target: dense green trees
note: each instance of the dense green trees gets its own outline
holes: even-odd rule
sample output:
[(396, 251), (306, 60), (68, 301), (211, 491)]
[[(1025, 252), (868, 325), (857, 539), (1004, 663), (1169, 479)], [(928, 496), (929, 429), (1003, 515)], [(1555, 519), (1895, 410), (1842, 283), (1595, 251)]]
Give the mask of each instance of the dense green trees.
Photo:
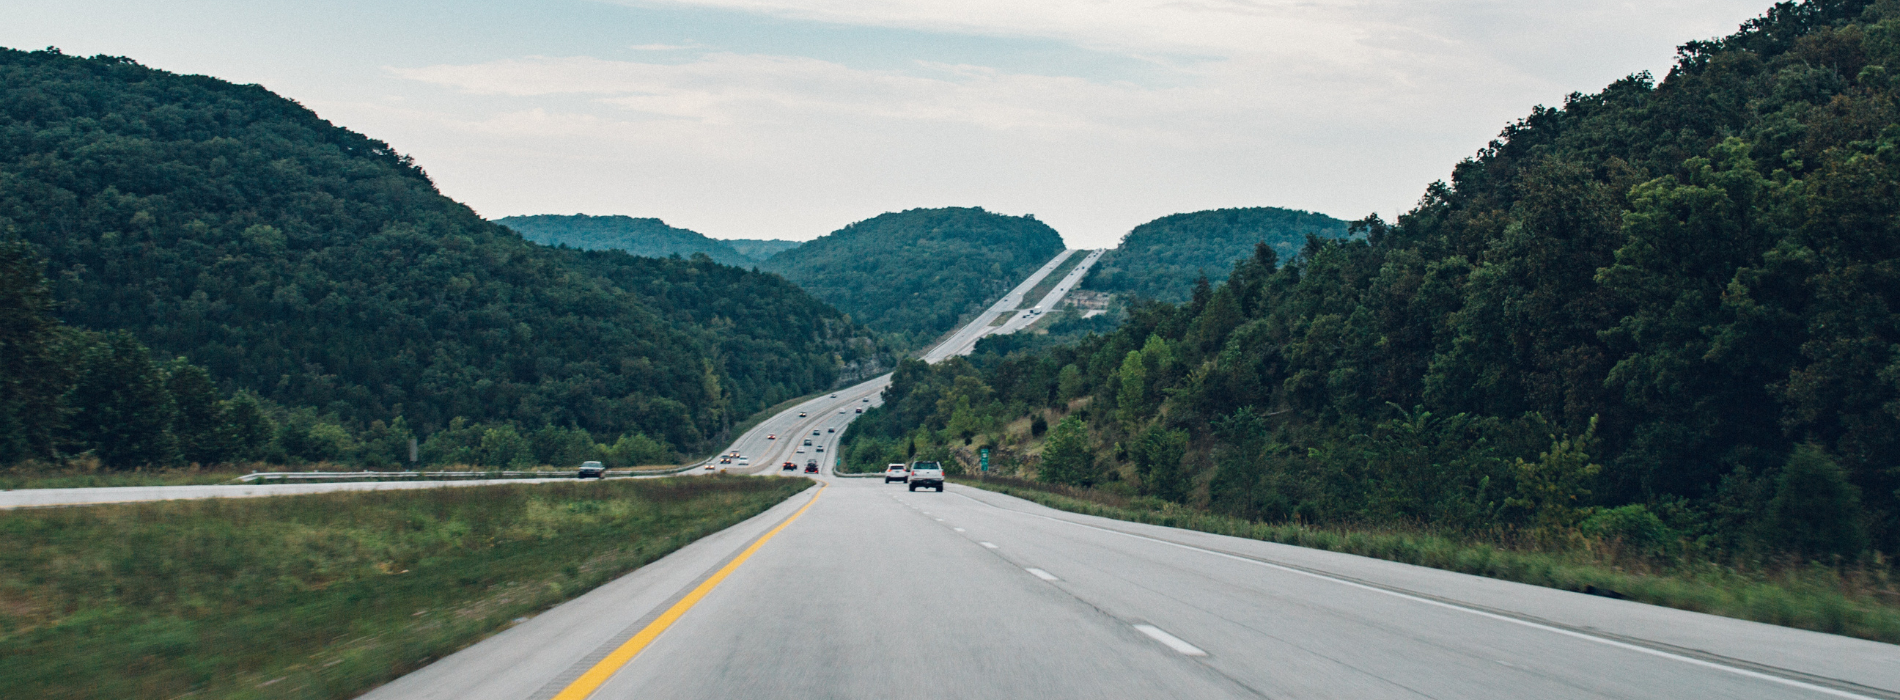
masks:
[(1012, 217), (987, 212), (980, 208), (943, 208), (887, 213), (852, 225), (774, 256), (763, 267), (778, 273), (872, 329), (892, 333), (913, 348), (953, 328), (961, 317), (981, 310), (1064, 249), (1058, 233), (1030, 216)]
[(1257, 243), (1266, 242), (1283, 259), (1291, 258), (1302, 248), (1307, 237), (1336, 238), (1346, 236), (1348, 223), (1322, 214), (1271, 207), (1221, 209), (1169, 215), (1134, 227), (1117, 246), (1100, 257), (1083, 284), (1085, 288), (1175, 302), (1187, 300), (1198, 277), (1206, 276), (1211, 282), (1223, 281), (1235, 261), (1251, 256)]
[(107, 469), (190, 463), (212, 464), (257, 457), (268, 440), (268, 420), (251, 397), (223, 398), (204, 369), (177, 359), (162, 364), (153, 360), (148, 349), (126, 332), (96, 333), (69, 328), (52, 319), (38, 260), (27, 245), (15, 241), (0, 243), (0, 339), (0, 355), (8, 371), (0, 377), (0, 460), (7, 464), (30, 458), (90, 454)]
[[(691, 256), (702, 253), (721, 264), (750, 267), (769, 257), (740, 251), (732, 242), (709, 238), (696, 232), (669, 226), (657, 218), (635, 218), (622, 215), (598, 216), (576, 215), (541, 215), (505, 217), (494, 221), (518, 232), (527, 240), (549, 246), (561, 245), (584, 250), (622, 250), (634, 255), (648, 257)], [(798, 244), (784, 241), (744, 241), (748, 251), (771, 250), (775, 253)]]
[[(60, 454), (55, 427), (73, 431), (128, 431), (110, 462), (136, 461), (181, 448), (200, 456), (218, 454), (223, 437), (190, 434), (208, 416), (196, 378), (179, 378), (177, 390), (195, 402), (180, 426), (148, 425), (144, 414), (116, 414), (111, 398), (136, 403), (157, 395), (173, 357), (205, 369), (221, 397), (252, 391), (279, 420), (280, 453), (293, 460), (360, 453), (398, 422), (421, 437), (447, 429), (455, 418), (530, 431), (549, 425), (582, 429), (605, 443), (640, 433), (677, 451), (707, 448), (727, 425), (767, 405), (829, 386), (848, 368), (889, 362), (867, 332), (778, 277), (697, 259), (662, 259), (536, 246), (440, 194), (417, 165), (382, 143), (338, 127), (261, 88), (147, 69), (127, 59), (0, 50), (0, 233), (29, 254), (4, 256), (0, 271), (0, 343), (49, 342), (32, 327), (55, 320), (112, 336), (71, 356), (94, 419), (61, 423), (47, 409), (58, 403), (47, 373), (26, 365), (46, 353), (1, 354), (0, 459)], [(165, 447), (161, 433), (189, 441)]]
[(770, 239), (724, 239), (723, 242), (732, 247), (738, 253), (754, 261), (762, 262), (779, 253), (798, 247), (801, 243), (797, 241)]
[[(885, 406), (869, 412), (849, 438), (907, 442), (920, 450), (982, 443), (1035, 456), (1024, 416), (1086, 423), (1102, 486), (1249, 517), (1334, 522), (1415, 523), (1489, 533), (1503, 527), (1540, 538), (1615, 537), (1640, 548), (1731, 555), (1787, 553), (1816, 558), (1900, 551), (1900, 276), (1900, 82), (1900, 10), (1889, 4), (1819, 0), (1776, 6), (1729, 38), (1686, 45), (1666, 81), (1635, 76), (1520, 120), (1392, 224), (1371, 217), (1354, 225), (1361, 238), (1309, 240), (1292, 264), (1263, 244), (1219, 286), (1192, 291), (1180, 304), (1135, 304), (1118, 330), (1063, 347), (973, 354), (973, 363), (936, 365), (892, 385)], [(948, 429), (951, 425), (1003, 426), (968, 439)], [(1164, 466), (1185, 469), (1187, 488), (1177, 490)], [(1065, 465), (1043, 477), (1074, 482)]]

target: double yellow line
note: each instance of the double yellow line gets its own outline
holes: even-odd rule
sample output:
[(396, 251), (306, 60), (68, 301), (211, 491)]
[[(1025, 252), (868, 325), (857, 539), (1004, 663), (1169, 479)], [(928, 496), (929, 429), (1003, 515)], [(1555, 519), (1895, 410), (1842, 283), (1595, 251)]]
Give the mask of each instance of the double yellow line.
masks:
[(699, 602), (768, 541), (795, 521), (811, 508), (828, 485), (821, 482), (819, 491), (801, 508), (779, 525), (759, 538), (733, 559), (668, 609), (650, 624), (614, 650), (556, 695), (554, 700), (583, 700), (588, 697), (674, 623)]

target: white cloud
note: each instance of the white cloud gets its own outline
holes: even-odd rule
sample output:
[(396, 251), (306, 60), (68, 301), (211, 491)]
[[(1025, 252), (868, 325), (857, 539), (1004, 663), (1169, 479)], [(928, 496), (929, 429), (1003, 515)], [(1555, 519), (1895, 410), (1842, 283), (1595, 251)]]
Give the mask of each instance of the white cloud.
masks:
[[(955, 4), (891, 0), (678, 0), (672, 3), (824, 22), (989, 36), (1032, 37), (1143, 60), (1166, 79), (1138, 80), (1041, 74), (999, 61), (984, 65), (882, 59), (848, 64), (810, 57), (717, 51), (655, 61), (579, 56), (530, 56), (387, 70), (396, 78), (443, 87), (487, 109), (381, 115), (423, 133), (417, 155), (491, 215), (578, 210), (658, 216), (718, 236), (808, 238), (887, 209), (958, 204), (1040, 215), (1076, 244), (1107, 245), (1136, 223), (1169, 213), (1221, 206), (1289, 205), (1354, 218), (1374, 210), (1390, 216), (1528, 108), (1645, 68), (1665, 68), (1673, 43), (1723, 32), (1751, 13), (1728, 9), (1718, 22), (1696, 14), (1734, 1), (1576, 5), (1553, 2), (1198, 0), (969, 0)], [(493, 182), (478, 173), (482, 168), (535, 172), (534, 185)], [(673, 51), (687, 45), (634, 46), (638, 50)]]
[[(718, 53), (681, 65), (602, 60), (588, 57), (533, 57), (470, 65), (391, 70), (398, 76), (479, 94), (517, 97), (588, 95), (600, 103), (650, 117), (689, 120), (711, 125), (782, 124), (803, 119), (888, 120), (969, 124), (995, 130), (1094, 131), (1098, 132), (1161, 131), (1175, 126), (1154, 122), (1155, 113), (1180, 111), (1162, 97), (1187, 91), (1154, 91), (1126, 84), (1100, 84), (1076, 78), (1010, 74), (978, 66), (917, 64), (918, 73), (856, 69), (814, 58)], [(1190, 99), (1204, 101), (1217, 97), (1197, 90)]]

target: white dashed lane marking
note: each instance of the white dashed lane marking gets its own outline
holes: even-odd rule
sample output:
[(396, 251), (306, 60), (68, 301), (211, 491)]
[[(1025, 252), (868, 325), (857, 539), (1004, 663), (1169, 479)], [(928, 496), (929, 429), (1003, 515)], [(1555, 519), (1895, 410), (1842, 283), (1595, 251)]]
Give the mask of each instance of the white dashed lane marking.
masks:
[(1191, 656), (1207, 656), (1206, 652), (1152, 625), (1140, 624), (1134, 626), (1137, 630), (1171, 648), (1181, 654)]

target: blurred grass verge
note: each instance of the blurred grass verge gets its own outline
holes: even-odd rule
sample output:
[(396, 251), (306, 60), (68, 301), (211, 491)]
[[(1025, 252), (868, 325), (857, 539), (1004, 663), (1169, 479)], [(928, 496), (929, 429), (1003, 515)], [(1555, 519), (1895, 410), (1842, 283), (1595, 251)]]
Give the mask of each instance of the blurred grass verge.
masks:
[(0, 696), (47, 698), (344, 698), (354, 696), (499, 631), (518, 619), (572, 598), (697, 539), (753, 516), (811, 486), (808, 480), (698, 477), (325, 494), (252, 499), (178, 501), (0, 512)]

